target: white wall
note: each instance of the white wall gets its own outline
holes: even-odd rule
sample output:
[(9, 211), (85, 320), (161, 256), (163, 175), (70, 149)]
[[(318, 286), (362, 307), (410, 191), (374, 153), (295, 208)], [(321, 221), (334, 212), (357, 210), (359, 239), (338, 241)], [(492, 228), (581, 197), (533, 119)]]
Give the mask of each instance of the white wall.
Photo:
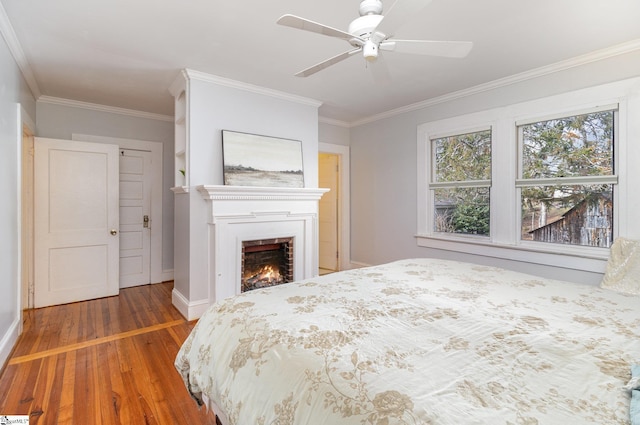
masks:
[(195, 318), (202, 307), (208, 304), (210, 293), (208, 282), (209, 213), (207, 204), (195, 188), (199, 185), (223, 185), (222, 130), (228, 130), (298, 140), (302, 141), (302, 146), (305, 187), (318, 188), (318, 112), (319, 102), (261, 88), (190, 70), (186, 73), (189, 80), (187, 100), (189, 114), (187, 121), (189, 130), (187, 170), (189, 174), (190, 193), (176, 194), (176, 217), (188, 223), (188, 230), (181, 223), (181, 231), (189, 234), (176, 235), (175, 253), (189, 252), (188, 256), (177, 254), (175, 264), (174, 302), (179, 299), (178, 309), (190, 319)]
[(174, 200), (173, 193), (169, 190), (173, 186), (174, 134), (173, 120), (165, 121), (157, 119), (145, 118), (53, 103), (37, 101), (37, 136), (41, 137), (67, 140), (71, 140), (73, 134), (81, 134), (158, 142), (163, 143), (163, 225), (162, 270), (173, 270), (173, 252)]
[(0, 36), (0, 190), (3, 200), (0, 210), (0, 293), (2, 297), (0, 304), (0, 368), (4, 365), (18, 337), (20, 328), (20, 233), (20, 159), (22, 128), (21, 121), (21, 108), (28, 116), (23, 118), (31, 122), (35, 121), (35, 102), (4, 39)]
[(640, 52), (632, 52), (542, 75), (538, 77), (480, 91), (474, 94), (437, 103), (360, 125), (351, 129), (350, 139), (351, 155), (351, 256), (354, 263), (377, 264), (401, 258), (416, 257), (433, 257), (457, 259), (486, 264), (493, 264), (545, 276), (593, 283), (601, 280), (599, 274), (466, 254), (418, 247), (415, 238), (417, 231), (417, 182), (416, 149), (417, 127), (425, 123), (557, 94), (640, 75)]
[(223, 170), (221, 130), (228, 130), (298, 140), (302, 142), (305, 187), (317, 187), (318, 114), (316, 105), (308, 105), (279, 96), (217, 83), (216, 80), (196, 79), (192, 78), (190, 89), (190, 169), (190, 184), (193, 186), (201, 184), (223, 184)]

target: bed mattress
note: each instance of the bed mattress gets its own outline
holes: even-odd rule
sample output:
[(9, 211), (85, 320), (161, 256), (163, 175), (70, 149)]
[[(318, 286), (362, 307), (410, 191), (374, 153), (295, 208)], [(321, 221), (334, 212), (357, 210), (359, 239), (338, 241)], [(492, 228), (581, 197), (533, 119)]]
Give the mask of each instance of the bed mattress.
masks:
[(336, 273), (308, 280), (247, 292), (210, 306), (181, 348), (175, 364), (192, 396), (212, 408), (226, 425), (269, 424), (359, 424), (437, 424), (442, 425), (479, 424), (629, 424), (630, 391), (624, 389), (630, 378), (631, 364), (640, 363), (640, 297), (623, 294), (593, 286), (550, 280), (499, 268), (432, 259), (409, 259), (372, 267)]

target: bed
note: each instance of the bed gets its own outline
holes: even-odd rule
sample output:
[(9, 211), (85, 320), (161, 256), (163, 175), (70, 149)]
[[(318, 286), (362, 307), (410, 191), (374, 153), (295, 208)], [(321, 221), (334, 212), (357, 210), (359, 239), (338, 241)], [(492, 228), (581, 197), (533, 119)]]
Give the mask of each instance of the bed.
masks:
[(411, 424), (455, 425), (464, 424), (630, 424), (631, 368), (640, 362), (640, 297), (594, 286), (550, 280), (499, 268), (433, 259), (408, 259), (248, 292), (210, 306), (179, 351), (175, 364), (193, 398), (214, 411), (224, 425)]

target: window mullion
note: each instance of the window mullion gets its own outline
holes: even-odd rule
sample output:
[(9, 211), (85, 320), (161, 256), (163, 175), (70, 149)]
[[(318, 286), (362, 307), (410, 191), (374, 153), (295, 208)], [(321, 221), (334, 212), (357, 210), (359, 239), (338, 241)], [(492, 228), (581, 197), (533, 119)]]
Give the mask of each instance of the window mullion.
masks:
[(460, 181), (438, 182), (430, 182), (429, 185), (430, 189), (448, 189), (461, 188), (484, 187), (491, 187), (491, 180), (469, 180), (467, 181)]
[(574, 185), (603, 184), (618, 184), (618, 175), (611, 175), (609, 176), (580, 176), (568, 177), (546, 178), (520, 179), (516, 179), (516, 188), (539, 186), (551, 186)]

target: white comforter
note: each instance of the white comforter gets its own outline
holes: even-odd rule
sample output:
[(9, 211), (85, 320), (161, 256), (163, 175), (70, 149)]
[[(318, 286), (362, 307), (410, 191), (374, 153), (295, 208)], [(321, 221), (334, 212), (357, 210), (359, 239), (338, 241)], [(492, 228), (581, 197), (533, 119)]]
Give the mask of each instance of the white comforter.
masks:
[(432, 259), (414, 259), (340, 273), (246, 293), (211, 306), (181, 348), (175, 363), (193, 397), (206, 399), (227, 425), (404, 424), (545, 424), (629, 424), (629, 393), (624, 387), (630, 377), (630, 364), (640, 362), (640, 298), (594, 287), (544, 279), (501, 269)]

